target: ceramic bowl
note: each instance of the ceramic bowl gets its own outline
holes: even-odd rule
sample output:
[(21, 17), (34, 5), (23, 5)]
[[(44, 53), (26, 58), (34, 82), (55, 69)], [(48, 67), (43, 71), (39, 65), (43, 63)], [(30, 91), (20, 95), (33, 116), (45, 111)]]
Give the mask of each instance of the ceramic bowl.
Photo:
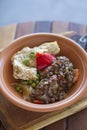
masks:
[[(87, 89), (87, 55), (86, 53), (77, 43), (70, 39), (63, 36), (51, 33), (38, 33), (36, 34), (32, 34), (21, 37), (15, 40), (7, 47), (3, 50), (0, 56), (0, 88), (1, 92), (6, 98), (7, 99), (14, 104), (19, 107), (30, 111), (43, 112), (48, 112), (62, 109), (67, 107), (73, 104), (82, 98), (82, 97), (85, 93)], [(28, 46), (31, 47), (37, 46), (45, 42), (50, 42), (52, 41), (57, 41), (60, 47), (61, 51), (59, 55), (64, 55), (68, 57), (72, 62), (76, 68), (78, 68), (80, 72), (80, 76), (78, 82), (74, 84), (73, 88), (68, 92), (67, 97), (63, 100), (54, 103), (48, 104), (35, 104), (24, 100), (22, 96), (17, 92), (15, 90), (11, 84), (15, 82), (16, 82), (12, 75), (12, 68), (11, 59), (12, 55), (24, 47)]]

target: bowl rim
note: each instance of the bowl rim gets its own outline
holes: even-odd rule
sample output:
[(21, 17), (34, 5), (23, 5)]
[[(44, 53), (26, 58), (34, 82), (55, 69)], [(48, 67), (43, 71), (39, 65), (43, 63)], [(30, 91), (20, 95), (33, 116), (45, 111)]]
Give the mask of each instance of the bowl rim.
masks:
[(79, 48), (87, 55), (87, 54), (83, 48), (78, 44), (77, 43), (77, 42), (71, 39), (70, 38), (63, 35), (54, 33), (44, 32), (39, 32), (37, 33), (33, 33), (24, 35), (12, 40), (0, 53), (1, 53), (0, 56), (3, 52), (3, 51), (7, 49), (11, 46), (14, 46), (12, 45), (17, 43), (16, 42), (27, 38), (28, 37), (36, 36), (40, 35), (41, 36), (43, 35), (46, 36), (44, 35), (48, 36), (46, 35), (51, 36), (55, 36), (60, 37), (72, 42)]
[[(6, 98), (7, 99), (14, 104), (24, 109), (25, 109), (38, 112), (51, 112), (49, 111), (59, 110), (63, 108), (67, 107), (71, 105), (80, 99), (85, 93), (87, 82), (87, 81), (83, 82), (82, 85), (84, 87), (80, 87), (76, 92), (66, 99), (62, 100), (61, 102), (57, 102), (49, 104), (36, 104), (29, 102), (28, 102), (17, 97), (6, 87), (4, 81), (2, 80), (4, 80), (2, 76), (1, 75), (0, 82), (0, 87), (1, 92)], [(83, 53), (86, 59), (87, 55), (83, 48), (74, 41), (64, 36), (58, 34), (52, 33), (32, 33), (34, 34), (30, 34), (28, 35), (22, 36), (12, 41), (10, 45), (9, 45), (4, 49), (0, 55), (0, 60), (4, 59), (3, 58), (3, 53), (9, 49), (9, 47), (13, 46), (13, 43), (14, 45), (17, 41), (22, 40), (27, 37), (45, 35), (55, 36), (63, 38), (68, 40), (69, 41), (73, 42)], [(1, 70), (1, 66), (0, 68)], [(49, 108), (50, 106), (50, 110)], [(87, 63), (87, 60), (86, 61)], [(85, 66), (86, 68), (86, 65)]]

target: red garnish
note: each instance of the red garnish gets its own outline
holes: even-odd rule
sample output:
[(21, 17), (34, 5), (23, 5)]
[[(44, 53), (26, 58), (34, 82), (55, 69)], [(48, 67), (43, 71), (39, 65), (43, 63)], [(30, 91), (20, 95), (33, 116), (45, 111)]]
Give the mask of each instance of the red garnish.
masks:
[(41, 70), (45, 68), (51, 64), (55, 59), (56, 61), (56, 59), (53, 55), (46, 53), (41, 54), (43, 53), (37, 53), (36, 56), (37, 69), (40, 70)]
[(33, 103), (38, 104), (43, 104), (44, 102), (40, 100), (34, 100)]

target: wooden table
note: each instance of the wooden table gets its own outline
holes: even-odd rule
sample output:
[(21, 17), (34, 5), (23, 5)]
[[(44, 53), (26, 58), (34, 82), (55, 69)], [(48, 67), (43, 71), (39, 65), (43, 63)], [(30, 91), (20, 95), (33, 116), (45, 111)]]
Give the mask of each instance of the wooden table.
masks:
[[(87, 130), (87, 97), (85, 94), (84, 96), (80, 101), (73, 105), (60, 111), (58, 111), (47, 113), (42, 113), (32, 112), (25, 110), (19, 108), (15, 106), (8, 101), (0, 94), (0, 122), (1, 120), (0, 126), (0, 130), (5, 130), (3, 129), (10, 130), (34, 130), (38, 129), (49, 130)], [(74, 23), (60, 22), (59, 21), (53, 22), (44, 21), (40, 22), (39, 21), (37, 22), (32, 22), (22, 23), (10, 25), (4, 27), (0, 27), (0, 48), (3, 48), (9, 44), (14, 39), (19, 37), (20, 36), (27, 34), (40, 32), (44, 32), (61, 33), (71, 38), (75, 35), (74, 40), (78, 40), (78, 38), (86, 33), (87, 33), (87, 27), (84, 25)]]

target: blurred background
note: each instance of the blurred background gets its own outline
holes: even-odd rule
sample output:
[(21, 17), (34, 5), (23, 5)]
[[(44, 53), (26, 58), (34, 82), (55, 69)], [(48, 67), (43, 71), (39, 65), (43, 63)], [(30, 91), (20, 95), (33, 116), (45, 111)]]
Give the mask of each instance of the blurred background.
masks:
[(52, 20), (59, 21), (74, 22), (84, 24), (86, 25), (87, 23), (87, 0), (81, 0), (83, 1), (77, 0), (0, 0), (0, 26), (2, 26), (14, 23), (33, 21), (54, 21)]

